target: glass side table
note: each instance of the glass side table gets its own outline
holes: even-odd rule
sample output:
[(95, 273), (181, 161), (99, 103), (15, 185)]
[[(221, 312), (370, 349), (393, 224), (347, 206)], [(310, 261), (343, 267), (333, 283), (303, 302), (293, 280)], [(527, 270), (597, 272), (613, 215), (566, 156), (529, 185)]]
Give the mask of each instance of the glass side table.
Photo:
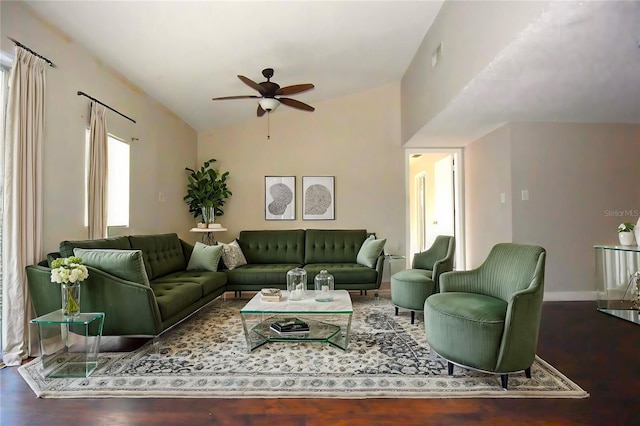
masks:
[(638, 301), (640, 297), (639, 281), (640, 277), (640, 246), (617, 246), (595, 245), (595, 275), (597, 295), (598, 310), (605, 313), (640, 325), (640, 313)]
[(56, 378), (69, 377), (80, 378), (87, 377), (96, 369), (100, 342), (104, 321), (104, 313), (82, 313), (77, 317), (64, 317), (61, 309), (31, 320), (30, 324), (38, 324), (38, 331), (43, 371), (45, 378)]

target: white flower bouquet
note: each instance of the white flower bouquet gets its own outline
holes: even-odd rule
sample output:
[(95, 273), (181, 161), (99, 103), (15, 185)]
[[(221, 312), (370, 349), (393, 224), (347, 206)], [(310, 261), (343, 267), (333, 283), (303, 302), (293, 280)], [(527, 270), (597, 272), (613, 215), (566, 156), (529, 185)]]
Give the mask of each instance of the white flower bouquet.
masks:
[(77, 316), (80, 312), (79, 299), (79, 284), (83, 281), (88, 278), (88, 271), (85, 265), (83, 265), (80, 257), (73, 256), (66, 258), (60, 258), (56, 259), (52, 262), (51, 281), (62, 284), (63, 315)]
[(85, 265), (82, 264), (82, 260), (80, 257), (72, 256), (67, 258), (60, 258), (56, 259), (52, 262), (51, 279), (52, 282), (68, 284), (69, 283), (79, 283), (88, 278), (88, 271)]

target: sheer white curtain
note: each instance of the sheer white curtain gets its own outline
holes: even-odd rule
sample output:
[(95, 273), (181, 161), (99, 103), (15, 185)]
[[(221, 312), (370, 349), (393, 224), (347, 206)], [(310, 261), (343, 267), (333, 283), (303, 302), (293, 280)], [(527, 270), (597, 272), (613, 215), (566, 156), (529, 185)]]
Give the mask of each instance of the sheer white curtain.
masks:
[(28, 294), (25, 267), (40, 261), (43, 256), (43, 166), (42, 149), (44, 137), (45, 109), (45, 72), (48, 65), (44, 60), (17, 46), (15, 60), (10, 73), (4, 149), (3, 153), (4, 171), (4, 197), (3, 212), (4, 232), (2, 241), (3, 283), (3, 316), (2, 327), (3, 349), (2, 358), (5, 365), (19, 365), (28, 354), (28, 322), (31, 310), (31, 302)]
[(91, 106), (90, 139), (89, 169), (88, 188), (88, 213), (89, 239), (98, 239), (107, 237), (107, 198), (108, 194), (107, 190), (108, 172), (108, 140), (106, 120), (106, 108), (102, 105), (92, 101)]

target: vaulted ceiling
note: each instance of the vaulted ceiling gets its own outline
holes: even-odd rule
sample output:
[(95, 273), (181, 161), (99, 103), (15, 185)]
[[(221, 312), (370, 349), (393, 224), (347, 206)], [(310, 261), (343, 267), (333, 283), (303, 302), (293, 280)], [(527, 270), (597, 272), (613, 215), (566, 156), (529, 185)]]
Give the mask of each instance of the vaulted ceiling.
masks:
[(269, 67), (276, 69), (272, 80), (283, 86), (312, 82), (317, 88), (292, 98), (311, 104), (400, 80), (444, 1), (115, 1), (27, 1), (34, 11), (58, 27), (140, 88), (170, 109), (198, 131), (256, 117), (256, 100), (211, 101), (213, 97), (236, 95), (253, 95), (257, 93), (239, 80), (236, 75), (243, 75), (257, 82), (265, 81), (260, 71)]
[[(58, 27), (151, 96), (166, 106), (197, 130), (205, 130), (255, 117), (255, 100), (211, 101), (212, 97), (257, 93), (236, 78), (239, 73), (258, 82), (263, 81), (261, 70), (268, 67), (276, 69), (272, 80), (283, 86), (304, 83), (315, 83), (316, 89), (291, 97), (311, 104), (400, 80), (441, 8), (444, 1), (262, 1), (256, 2), (234, 1), (26, 1), (35, 11)], [(550, 2), (549, 9), (511, 42), (436, 115), (417, 133), (417, 144), (461, 145), (504, 122), (519, 121), (640, 122), (640, 1), (594, 1)]]

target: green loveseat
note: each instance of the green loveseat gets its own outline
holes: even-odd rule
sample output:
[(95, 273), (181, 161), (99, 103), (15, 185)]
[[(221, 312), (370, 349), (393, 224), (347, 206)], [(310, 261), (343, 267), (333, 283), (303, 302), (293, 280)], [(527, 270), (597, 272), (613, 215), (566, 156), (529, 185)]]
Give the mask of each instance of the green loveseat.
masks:
[(370, 267), (357, 263), (358, 252), (369, 234), (364, 230), (290, 230), (268, 231), (241, 231), (238, 242), (248, 263), (231, 270), (225, 269), (222, 260), (216, 272), (186, 269), (194, 247), (172, 234), (126, 236), (94, 240), (64, 241), (60, 243), (60, 252), (49, 254), (48, 259), (26, 268), (29, 288), (35, 313), (39, 316), (61, 308), (60, 286), (51, 282), (49, 265), (53, 258), (74, 256), (74, 249), (88, 249), (79, 257), (92, 255), (94, 266), (88, 266), (89, 278), (81, 284), (81, 310), (87, 312), (105, 312), (104, 336), (155, 336), (182, 320), (227, 291), (257, 291), (264, 287), (278, 287), (286, 290), (286, 273), (296, 267), (304, 267), (307, 271), (309, 289), (313, 288), (313, 278), (323, 268), (334, 275), (337, 289), (358, 290), (379, 289), (381, 281), (384, 256), (381, 252)]

